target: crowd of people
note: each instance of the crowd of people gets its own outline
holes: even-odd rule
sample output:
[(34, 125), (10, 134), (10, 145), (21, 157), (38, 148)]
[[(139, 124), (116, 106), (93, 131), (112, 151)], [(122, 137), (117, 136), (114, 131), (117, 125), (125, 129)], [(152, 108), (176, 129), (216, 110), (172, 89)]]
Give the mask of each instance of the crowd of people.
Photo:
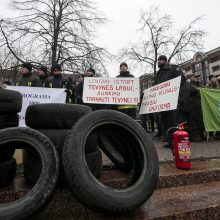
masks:
[[(141, 118), (142, 123), (148, 132), (153, 131), (154, 133), (154, 121), (157, 126), (157, 133), (154, 137), (154, 139), (161, 139), (166, 143), (166, 132), (168, 128), (172, 127), (176, 127), (183, 122), (187, 122), (188, 127), (188, 131), (190, 135), (190, 141), (201, 141), (205, 139), (205, 135), (204, 128), (202, 110), (201, 103), (201, 99), (199, 89), (202, 85), (201, 84), (201, 76), (195, 73), (191, 74), (189, 81), (178, 66), (169, 64), (166, 56), (163, 55), (158, 58), (158, 67), (159, 69), (156, 75), (155, 84), (158, 84), (172, 79), (176, 77), (181, 76), (181, 82), (178, 103), (176, 110), (166, 111), (159, 113), (152, 113), (148, 115), (142, 115)], [(210, 83), (205, 87), (212, 89), (220, 89), (220, 75), (210, 75), (209, 78)], [(170, 147), (167, 143), (163, 147)], [(219, 131), (214, 134), (219, 136)]]
[[(201, 80), (200, 75), (193, 73), (189, 82), (178, 66), (169, 64), (166, 56), (162, 55), (158, 58), (158, 67), (159, 69), (154, 80), (155, 85), (156, 85), (175, 78), (181, 75), (181, 82), (178, 103), (177, 109), (175, 110), (153, 113), (145, 115), (141, 115), (141, 122), (144, 128), (149, 132), (147, 124), (149, 120), (152, 131), (154, 131), (155, 123), (157, 128), (157, 133), (154, 138), (166, 141), (166, 131), (171, 127), (175, 127), (182, 122), (187, 122), (189, 130), (191, 141), (200, 141), (204, 139), (204, 127), (202, 119), (202, 113), (199, 89)], [(37, 68), (37, 76), (32, 73), (33, 65), (27, 62), (22, 64), (20, 71), (21, 77), (15, 82), (15, 86), (43, 87), (48, 88), (64, 88), (67, 94), (66, 103), (70, 103), (85, 104), (89, 106), (94, 110), (105, 109), (112, 109), (126, 114), (135, 119), (137, 118), (138, 106), (134, 105), (117, 105), (92, 104), (84, 103), (82, 98), (83, 94), (84, 77), (96, 77), (95, 69), (91, 68), (88, 68), (85, 74), (80, 75), (79, 81), (77, 84), (62, 74), (62, 65), (56, 64), (52, 67), (50, 76), (48, 73), (47, 67), (41, 66)], [(209, 79), (210, 83), (206, 87), (213, 89), (220, 89), (220, 75), (216, 76), (210, 75)], [(118, 77), (134, 77), (128, 70), (128, 65), (124, 62), (119, 65), (120, 71)]]

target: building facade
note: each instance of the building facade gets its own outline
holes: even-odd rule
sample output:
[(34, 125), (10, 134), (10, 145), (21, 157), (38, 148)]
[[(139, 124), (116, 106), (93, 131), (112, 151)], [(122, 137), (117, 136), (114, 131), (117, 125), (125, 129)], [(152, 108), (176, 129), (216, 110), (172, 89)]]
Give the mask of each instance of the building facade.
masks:
[(204, 53), (200, 52), (195, 53), (193, 59), (187, 61), (181, 64), (181, 67), (185, 73), (187, 77), (190, 77), (194, 72), (196, 75), (200, 75), (202, 81), (201, 81), (204, 86), (208, 84), (209, 82), (209, 76), (212, 75), (220, 75), (220, 47), (217, 48), (212, 50)]

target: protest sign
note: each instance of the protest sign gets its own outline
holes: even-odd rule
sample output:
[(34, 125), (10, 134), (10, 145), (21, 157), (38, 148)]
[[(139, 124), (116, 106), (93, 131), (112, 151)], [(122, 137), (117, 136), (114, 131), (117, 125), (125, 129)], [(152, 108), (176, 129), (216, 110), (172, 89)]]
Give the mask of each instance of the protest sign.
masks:
[(144, 89), (144, 94), (139, 114), (145, 114), (157, 112), (167, 111), (176, 109), (179, 95), (179, 91), (181, 79), (181, 77), (178, 77), (171, 80), (162, 83), (145, 90)]
[(22, 103), (22, 109), (20, 113), (19, 114), (19, 126), (22, 127), (26, 127), (25, 122), (25, 113), (28, 106), (33, 104), (52, 103), (65, 103), (66, 97), (65, 89), (55, 89), (49, 88), (29, 87), (11, 86), (7, 86), (7, 90), (8, 89), (20, 92), (21, 93), (23, 98)]
[(136, 105), (138, 104), (140, 99), (139, 82), (139, 78), (127, 78), (129, 77), (121, 78), (105, 78), (89, 77), (85, 77), (84, 81), (83, 98), (83, 102), (86, 103), (106, 104), (123, 105)]

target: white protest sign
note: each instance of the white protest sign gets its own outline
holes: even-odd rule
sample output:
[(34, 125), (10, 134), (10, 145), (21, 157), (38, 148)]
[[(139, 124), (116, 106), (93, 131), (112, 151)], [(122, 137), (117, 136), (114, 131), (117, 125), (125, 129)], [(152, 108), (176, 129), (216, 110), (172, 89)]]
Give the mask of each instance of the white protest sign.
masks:
[(138, 104), (140, 99), (139, 82), (139, 78), (133, 78), (128, 77), (118, 78), (108, 78), (88, 77), (84, 77), (83, 102), (86, 103), (108, 104), (123, 105), (136, 105)]
[(179, 95), (180, 84), (181, 80), (181, 76), (162, 83), (145, 90), (144, 91), (144, 96), (142, 101), (140, 110), (139, 114), (145, 114), (157, 112), (167, 111), (176, 109)]
[(25, 113), (28, 106), (33, 104), (52, 103), (65, 103), (66, 99), (66, 96), (65, 89), (55, 89), (49, 88), (29, 87), (11, 86), (7, 86), (7, 90), (8, 89), (20, 92), (21, 93), (23, 98), (22, 103), (22, 109), (20, 113), (19, 114), (19, 126), (22, 127), (26, 127), (25, 120)]

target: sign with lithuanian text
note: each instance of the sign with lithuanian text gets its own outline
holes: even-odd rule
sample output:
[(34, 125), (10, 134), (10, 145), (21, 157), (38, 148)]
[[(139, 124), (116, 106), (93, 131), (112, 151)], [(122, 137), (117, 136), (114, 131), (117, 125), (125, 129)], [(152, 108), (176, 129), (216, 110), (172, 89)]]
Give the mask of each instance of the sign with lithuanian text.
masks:
[(139, 79), (140, 78), (132, 78), (128, 77), (118, 78), (109, 78), (89, 77), (85, 77), (84, 79), (83, 100), (84, 103), (104, 104), (125, 105), (136, 105), (138, 104), (140, 100)]
[(19, 126), (22, 127), (26, 127), (25, 120), (25, 116), (26, 110), (29, 105), (37, 104), (50, 103), (65, 103), (66, 97), (65, 89), (44, 88), (36, 87), (29, 87), (11, 86), (7, 86), (7, 90), (8, 89), (20, 92), (22, 95), (22, 109), (20, 113), (19, 114)]
[(178, 101), (181, 78), (182, 77), (178, 77), (171, 80), (162, 83), (145, 90), (144, 89), (144, 94), (139, 114), (145, 114), (157, 112), (167, 111), (176, 109)]

